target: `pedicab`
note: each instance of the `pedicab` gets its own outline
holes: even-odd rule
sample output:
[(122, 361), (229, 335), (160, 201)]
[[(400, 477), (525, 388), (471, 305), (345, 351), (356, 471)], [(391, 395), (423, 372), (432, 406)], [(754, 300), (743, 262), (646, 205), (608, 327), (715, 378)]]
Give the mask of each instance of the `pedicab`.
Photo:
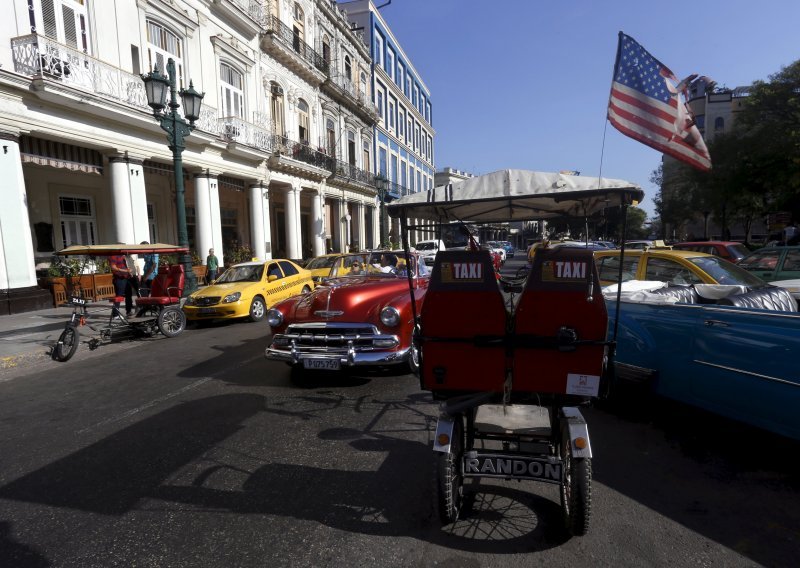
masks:
[[(79, 286), (69, 286), (66, 290), (68, 301), (66, 305), (72, 308), (71, 317), (53, 348), (52, 358), (60, 362), (66, 362), (76, 353), (80, 342), (81, 329), (87, 328), (96, 334), (87, 341), (91, 350), (97, 348), (102, 342), (134, 337), (149, 337), (159, 332), (169, 338), (179, 335), (186, 328), (186, 317), (180, 307), (184, 286), (184, 269), (181, 264), (160, 267), (147, 296), (135, 296), (136, 308), (133, 316), (128, 316), (119, 307), (126, 298), (114, 295), (104, 304)], [(55, 253), (60, 256), (82, 256), (84, 261), (83, 269), (98, 258), (116, 255), (151, 254), (176, 254), (188, 252), (188, 248), (156, 243), (152, 244), (74, 245)]]
[[(419, 386), (441, 402), (433, 448), (438, 454), (436, 488), (439, 514), (444, 524), (455, 522), (466, 505), (464, 483), (475, 478), (530, 480), (559, 485), (564, 528), (571, 536), (587, 533), (591, 514), (592, 451), (587, 424), (578, 407), (607, 392), (615, 343), (608, 333), (608, 316), (591, 250), (576, 248), (557, 248), (538, 251), (532, 267), (523, 278), (497, 281), (488, 250), (439, 251), (435, 260), (426, 299), (419, 314), (413, 309), (417, 323), (414, 343), (419, 352)], [(409, 218), (443, 224), (456, 222), (477, 224), (551, 219), (564, 216), (589, 218), (609, 207), (624, 207), (641, 200), (644, 194), (638, 185), (622, 180), (584, 177), (519, 170), (503, 170), (404, 197), (388, 205), (389, 215), (400, 219), (404, 246), (408, 251)]]

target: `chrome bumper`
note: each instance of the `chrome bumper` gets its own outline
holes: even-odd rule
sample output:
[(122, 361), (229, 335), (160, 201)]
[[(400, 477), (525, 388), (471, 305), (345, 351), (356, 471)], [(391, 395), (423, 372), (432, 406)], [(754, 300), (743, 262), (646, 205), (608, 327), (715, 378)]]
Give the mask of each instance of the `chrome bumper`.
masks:
[(338, 358), (343, 368), (365, 366), (381, 366), (402, 364), (407, 361), (409, 348), (391, 352), (381, 351), (358, 351), (354, 348), (349, 348), (346, 353), (339, 352), (323, 353), (318, 351), (312, 352), (301, 351), (294, 347), (289, 350), (272, 348), (271, 346), (266, 348), (265, 355), (267, 359), (286, 362), (292, 365), (300, 364), (303, 359), (325, 359)]

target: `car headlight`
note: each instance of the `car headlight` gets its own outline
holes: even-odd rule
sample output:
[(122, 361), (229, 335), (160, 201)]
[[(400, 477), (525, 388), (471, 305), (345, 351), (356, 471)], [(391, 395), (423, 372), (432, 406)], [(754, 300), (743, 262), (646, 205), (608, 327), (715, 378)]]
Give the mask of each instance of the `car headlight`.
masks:
[(226, 296), (222, 299), (222, 303), (229, 303), (238, 301), (241, 297), (241, 292), (235, 292)]
[(380, 316), (382, 323), (388, 327), (394, 327), (400, 324), (400, 315), (397, 309), (391, 306), (387, 306), (381, 311)]
[(272, 327), (280, 326), (283, 322), (283, 314), (278, 310), (273, 308), (268, 310), (266, 315), (268, 324)]

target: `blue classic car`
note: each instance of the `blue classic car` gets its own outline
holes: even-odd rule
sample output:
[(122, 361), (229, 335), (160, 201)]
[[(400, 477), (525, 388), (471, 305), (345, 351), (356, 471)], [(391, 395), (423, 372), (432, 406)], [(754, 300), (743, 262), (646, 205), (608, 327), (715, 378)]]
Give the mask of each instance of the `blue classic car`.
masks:
[[(800, 441), (800, 361), (800, 315), (795, 301), (786, 290), (771, 285), (752, 289), (740, 286), (697, 284), (693, 286), (666, 286), (662, 283), (651, 283), (656, 289), (647, 289), (646, 282), (632, 282), (640, 290), (622, 292), (615, 364), (616, 376), (622, 385), (626, 381), (648, 384), (656, 394), (672, 398)], [(616, 284), (604, 289), (612, 330), (616, 311)]]

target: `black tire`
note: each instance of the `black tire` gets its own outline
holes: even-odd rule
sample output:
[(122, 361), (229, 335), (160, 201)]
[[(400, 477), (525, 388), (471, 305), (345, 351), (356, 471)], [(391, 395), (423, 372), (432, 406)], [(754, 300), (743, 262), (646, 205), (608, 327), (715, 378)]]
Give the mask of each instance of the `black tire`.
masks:
[(408, 365), (412, 374), (419, 377), (419, 371), (421, 363), (420, 357), (421, 357), (419, 348), (416, 344), (415, 339), (419, 333), (418, 326), (412, 333), (411, 343), (408, 355)]
[(256, 296), (251, 303), (249, 314), (249, 320), (252, 322), (259, 322), (263, 320), (265, 316), (267, 310), (266, 305), (264, 301), (260, 296)]
[(157, 320), (158, 329), (164, 336), (169, 338), (177, 336), (185, 330), (187, 321), (184, 312), (178, 308), (165, 308), (159, 312)]
[(560, 452), (564, 470), (564, 481), (561, 487), (561, 502), (564, 527), (570, 536), (582, 536), (588, 532), (591, 514), (591, 483), (592, 471), (590, 458), (577, 458), (573, 456), (572, 445), (568, 430), (563, 427), (560, 448)]
[(463, 420), (459, 415), (454, 421), (450, 452), (446, 453), (439, 453), (437, 468), (437, 479), (438, 507), (440, 519), (443, 524), (451, 524), (457, 520), (464, 500), (462, 464), (463, 460), (464, 445)]
[(80, 335), (76, 327), (72, 326), (66, 326), (59, 338), (53, 349), (52, 356), (56, 361), (65, 362), (69, 360), (76, 352), (80, 341)]

